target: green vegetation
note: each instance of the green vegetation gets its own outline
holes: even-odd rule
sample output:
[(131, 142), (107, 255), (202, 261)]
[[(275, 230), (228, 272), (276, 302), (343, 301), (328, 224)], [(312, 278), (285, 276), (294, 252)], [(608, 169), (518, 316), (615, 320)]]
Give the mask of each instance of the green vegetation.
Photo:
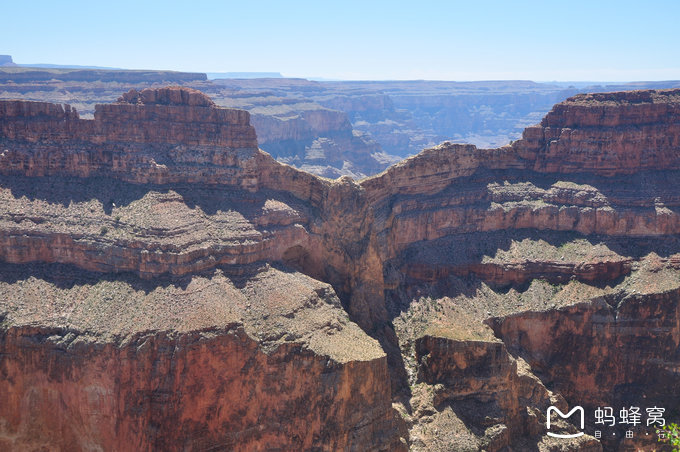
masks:
[(680, 427), (675, 423), (664, 425), (661, 430), (657, 430), (657, 434), (663, 432), (667, 433), (665, 438), (659, 438), (658, 442), (663, 442), (668, 444), (673, 447), (673, 452), (680, 452)]

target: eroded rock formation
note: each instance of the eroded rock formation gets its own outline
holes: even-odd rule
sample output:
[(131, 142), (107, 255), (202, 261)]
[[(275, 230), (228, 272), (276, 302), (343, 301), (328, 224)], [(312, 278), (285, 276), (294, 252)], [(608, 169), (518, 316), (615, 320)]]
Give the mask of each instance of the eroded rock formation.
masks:
[(393, 413), (386, 357), (379, 345), (349, 320), (331, 286), (290, 270), (296, 268), (335, 284), (350, 301), (374, 292), (349, 266), (361, 265), (360, 230), (332, 236), (318, 214), (357, 186), (348, 180), (334, 184), (279, 164), (259, 150), (247, 112), (217, 108), (201, 92), (180, 88), (126, 93), (117, 104), (98, 107), (93, 120), (81, 120), (72, 108), (33, 102), (2, 103), (2, 262), (2, 353), (2, 397), (0, 443), (8, 449), (51, 448), (56, 450), (125, 449), (254, 450), (276, 445), (285, 449), (399, 449), (402, 445)]
[[(94, 119), (81, 119), (73, 108), (38, 102), (0, 101), (0, 261), (0, 318), (2, 322), (0, 441), (8, 447), (37, 448), (56, 443), (56, 450), (135, 447), (144, 450), (180, 444), (187, 449), (260, 449), (275, 445), (284, 449), (412, 450), (595, 450), (645, 446), (643, 437), (630, 441), (594, 440), (592, 421), (581, 439), (564, 442), (546, 436), (545, 411), (549, 407), (675, 403), (680, 275), (679, 160), (680, 92), (669, 90), (577, 96), (555, 106), (538, 127), (527, 128), (522, 139), (497, 150), (445, 143), (396, 165), (377, 176), (357, 182), (346, 176), (332, 182), (281, 164), (259, 149), (247, 112), (220, 108), (202, 93), (183, 87), (128, 92), (114, 104), (97, 106)], [(558, 423), (561, 430), (575, 432), (573, 425)]]

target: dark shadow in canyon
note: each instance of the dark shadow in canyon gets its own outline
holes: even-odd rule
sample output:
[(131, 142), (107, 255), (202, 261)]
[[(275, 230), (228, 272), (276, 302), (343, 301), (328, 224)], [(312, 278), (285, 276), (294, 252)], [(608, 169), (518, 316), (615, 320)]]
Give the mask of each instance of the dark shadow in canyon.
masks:
[[(180, 276), (175, 276), (164, 274), (148, 279), (143, 278), (131, 272), (106, 273), (86, 270), (71, 264), (51, 263), (36, 263), (16, 264), (0, 262), (0, 282), (11, 284), (16, 284), (31, 278), (42, 280), (59, 289), (71, 290), (76, 286), (85, 286), (94, 285), (100, 282), (114, 282), (119, 281), (129, 285), (132, 290), (141, 291), (148, 294), (159, 288), (173, 288), (186, 290), (193, 278), (211, 278), (218, 272), (222, 272), (236, 288), (242, 289), (250, 280), (258, 275), (266, 266), (266, 262), (260, 262), (247, 265), (233, 266), (219, 266), (215, 268)], [(281, 265), (271, 266), (282, 271), (295, 271)]]
[(180, 196), (178, 200), (191, 209), (200, 208), (204, 214), (213, 215), (219, 212), (235, 211), (243, 215), (245, 219), (253, 221), (256, 217), (260, 217), (267, 200), (273, 199), (285, 203), (307, 218), (309, 213), (315, 212), (314, 208), (287, 192), (261, 189), (253, 193), (230, 186), (191, 184), (135, 184), (107, 177), (93, 177), (85, 178), (61, 176), (28, 177), (9, 175), (0, 175), (0, 188), (8, 188), (15, 199), (24, 197), (30, 201), (41, 201), (66, 208), (73, 203), (87, 203), (95, 200), (102, 204), (103, 213), (110, 216), (114, 207), (125, 207), (142, 199), (151, 192), (167, 195), (173, 192)]

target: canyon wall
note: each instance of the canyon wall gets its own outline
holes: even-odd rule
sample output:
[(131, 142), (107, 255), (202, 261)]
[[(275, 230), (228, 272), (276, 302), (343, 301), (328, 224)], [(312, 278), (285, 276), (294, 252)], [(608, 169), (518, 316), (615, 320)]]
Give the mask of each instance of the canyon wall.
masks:
[(2, 394), (0, 445), (6, 450), (158, 450), (263, 450), (274, 444), (285, 449), (372, 450), (399, 449), (390, 402), (385, 356), (379, 346), (347, 319), (330, 287), (299, 275), (293, 275), (270, 268), (256, 268), (240, 279), (217, 272), (173, 280), (141, 281), (131, 276), (110, 278), (61, 265), (21, 266), (3, 264), (1, 287), (3, 302), (0, 369)]
[(513, 145), (526, 157), (536, 154), (534, 168), (539, 171), (568, 173), (579, 172), (593, 172), (604, 175), (631, 173), (649, 169), (664, 170), (678, 169), (678, 152), (680, 140), (676, 118), (678, 114), (678, 91), (635, 91), (626, 93), (606, 93), (575, 96), (557, 105), (541, 122), (540, 126), (528, 128), (523, 135), (523, 139)]
[[(641, 428), (635, 441), (595, 440), (591, 423), (581, 439), (564, 442), (546, 436), (546, 407), (674, 403), (678, 347), (677, 286), (680, 280), (679, 157), (680, 97), (678, 90), (578, 95), (555, 106), (539, 125), (527, 128), (520, 140), (498, 149), (443, 143), (359, 183), (346, 176), (331, 182), (280, 163), (259, 149), (247, 112), (219, 107), (198, 91), (180, 87), (127, 92), (117, 103), (96, 107), (94, 119), (82, 119), (71, 107), (35, 102), (1, 101), (0, 232), (2, 345), (15, 359), (4, 359), (0, 440), (13, 447), (38, 447), (59, 438), (58, 450), (134, 443), (142, 450), (185, 440), (184, 448), (259, 449), (270, 443), (296, 449), (445, 450), (594, 450), (651, 446)], [(40, 413), (56, 413), (73, 424), (55, 423)], [(87, 412), (102, 413), (95, 423), (82, 421)], [(560, 431), (574, 433), (576, 426), (558, 422)]]
[[(534, 414), (545, 424), (545, 409), (536, 401), (519, 403), (539, 410), (514, 415), (505, 396), (513, 391), (513, 379), (507, 375), (489, 398), (482, 388), (509, 371), (494, 367), (500, 353), (476, 363), (471, 357), (486, 357), (501, 339), (510, 355), (524, 363), (552, 396), (564, 397), (568, 406), (583, 405), (590, 414), (585, 433), (594, 435), (593, 412), (599, 406), (664, 406), (669, 414), (674, 413), (678, 339), (676, 315), (679, 248), (678, 127), (678, 90), (578, 95), (555, 106), (539, 125), (527, 129), (520, 140), (496, 150), (477, 149), (470, 145), (443, 144), (406, 160), (361, 183), (374, 208), (376, 244), (384, 266), (387, 309), (395, 325), (407, 373), (401, 384), (411, 405), (427, 414), (412, 418), (412, 449), (417, 450), (446, 449), (434, 433), (446, 429), (469, 433), (468, 449), (495, 449), (520, 444), (535, 433), (521, 429), (534, 424)], [(619, 426), (600, 441), (606, 450), (652, 450), (656, 445), (655, 433), (636, 428), (634, 439), (624, 439), (625, 428)], [(532, 447), (549, 447), (544, 440), (535, 439)], [(572, 447), (586, 451), (592, 443)]]
[[(215, 104), (206, 96), (195, 90), (175, 88), (164, 88), (155, 90), (131, 91), (123, 95), (115, 104), (99, 105), (95, 108), (94, 120), (80, 120), (78, 113), (68, 105), (63, 106), (40, 102), (8, 101), (2, 103), (3, 115), (2, 133), (4, 138), (35, 142), (43, 140), (72, 141), (78, 140), (98, 143), (117, 141), (138, 143), (157, 142), (193, 145), (210, 144), (229, 147), (257, 147), (255, 132), (249, 121), (249, 115), (244, 111), (214, 108)], [(200, 127), (192, 128), (186, 124), (192, 124)]]
[(309, 172), (325, 177), (336, 178), (345, 174), (357, 179), (379, 172), (399, 159), (385, 154), (380, 145), (367, 134), (359, 132), (352, 124), (346, 112), (320, 101), (326, 89), (322, 83), (301, 79), (222, 79), (213, 81), (211, 87), (204, 87), (219, 105), (245, 109), (251, 113), (253, 124), (257, 131), (260, 146), (278, 160)]
[(170, 449), (260, 450), (274, 444), (285, 449), (403, 450), (391, 397), (386, 356), (379, 345), (349, 319), (333, 287), (298, 273), (302, 271), (333, 283), (345, 302), (364, 307), (367, 325), (380, 305), (369, 304), (367, 298), (380, 290), (379, 282), (369, 281), (355, 267), (372, 268), (362, 229), (331, 235), (319, 212), (342, 200), (357, 187), (349, 178), (333, 183), (280, 164), (259, 149), (247, 112), (216, 107), (205, 95), (183, 87), (128, 92), (116, 104), (97, 106), (94, 120), (81, 119), (71, 107), (33, 102), (3, 102), (0, 224), (2, 350), (0, 368), (2, 392), (0, 442), (7, 449), (83, 450)]

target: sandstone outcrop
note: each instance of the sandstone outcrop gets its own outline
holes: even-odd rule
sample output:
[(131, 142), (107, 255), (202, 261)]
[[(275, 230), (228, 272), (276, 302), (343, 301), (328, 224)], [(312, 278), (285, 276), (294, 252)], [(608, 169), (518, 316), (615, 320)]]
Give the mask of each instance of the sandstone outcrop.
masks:
[[(511, 355), (526, 360), (531, 371), (571, 405), (583, 404), (591, 412), (599, 406), (645, 405), (674, 406), (674, 377), (670, 377), (678, 348), (673, 281), (678, 281), (678, 228), (677, 141), (674, 137), (679, 124), (677, 90), (577, 96), (555, 106), (539, 126), (527, 129), (523, 139), (503, 148), (486, 150), (469, 145), (444, 144), (398, 164), (379, 175), (360, 182), (374, 209), (376, 244), (384, 266), (387, 308), (394, 317), (410, 384), (425, 384), (436, 394), (448, 394), (448, 399), (465, 398), (469, 391), (460, 389), (468, 364), (455, 365), (447, 385), (431, 369), (475, 349), (473, 345), (453, 347), (438, 358), (421, 359), (432, 354), (423, 338), (453, 335), (456, 339), (473, 324), (488, 321)], [(470, 449), (491, 447), (481, 422), (466, 422), (456, 413), (485, 412), (480, 402), (475, 408), (454, 408), (432, 402), (427, 413), (413, 419), (412, 438), (422, 450), (447, 448), (438, 442), (430, 424), (471, 434)], [(517, 427), (531, 422), (525, 413), (514, 427), (510, 409), (493, 424), (501, 445), (514, 435), (528, 436)], [(655, 442), (641, 429), (635, 442), (603, 439), (605, 448), (654, 447)], [(624, 314), (627, 299), (636, 300), (636, 312)], [(415, 390), (410, 402), (422, 399), (422, 390)], [(502, 390), (494, 391), (494, 403), (500, 403)], [(596, 430), (592, 422), (585, 431), (591, 434)], [(542, 440), (530, 447), (547, 447)], [(484, 381), (483, 373), (469, 371)], [(619, 429), (615, 433), (622, 439), (625, 432)], [(504, 385), (513, 387), (506, 376)]]
[[(347, 319), (330, 287), (303, 276), (260, 267), (237, 279), (220, 271), (181, 280), (145, 282), (130, 277), (110, 279), (61, 266), (25, 267), (3, 265), (0, 289), (3, 299), (0, 376), (2, 426), (0, 430), (0, 445), (3, 450), (132, 450), (260, 450), (275, 446), (291, 450), (320, 449), (382, 450), (400, 448), (394, 431), (385, 356), (378, 344)], [(8, 308), (5, 300), (15, 300)]]
[[(578, 403), (592, 413), (599, 407), (641, 407), (641, 411), (654, 407), (663, 408), (667, 418), (676, 416), (674, 410), (678, 403), (677, 383), (678, 349), (680, 345), (678, 338), (678, 288), (679, 274), (677, 262), (670, 262), (652, 255), (643, 261), (636, 270), (614, 287), (606, 287), (586, 297), (579, 296), (568, 286), (556, 294), (555, 299), (571, 296), (569, 303), (549, 301), (554, 308), (510, 314), (492, 318), (487, 321), (514, 355), (526, 359), (541, 380), (574, 404)], [(604, 450), (654, 450), (655, 432), (645, 425), (631, 427), (620, 423), (602, 439)], [(626, 430), (634, 430), (636, 438), (618, 443), (615, 436), (624, 439)], [(593, 416), (587, 422), (586, 429), (592, 431), (599, 429)]]
[[(68, 141), (83, 141), (96, 144), (116, 142), (131, 143), (154, 143), (194, 145), (210, 145), (233, 148), (258, 148), (254, 129), (249, 123), (249, 115), (245, 111), (214, 108), (213, 102), (200, 92), (184, 88), (175, 87), (155, 90), (132, 91), (121, 97), (116, 104), (96, 106), (94, 120), (81, 120), (77, 112), (68, 105), (62, 106), (44, 103), (16, 101), (2, 102), (2, 138), (33, 142), (55, 141), (61, 143)], [(188, 127), (189, 123), (198, 127)]]
[[(398, 450), (408, 443), (413, 450), (596, 450), (629, 447), (627, 441), (595, 440), (592, 422), (581, 439), (562, 443), (546, 436), (546, 406), (653, 404), (676, 403), (679, 293), (680, 269), (680, 190), (677, 164), (680, 93), (676, 90), (576, 96), (554, 107), (539, 126), (528, 128), (521, 140), (495, 150), (445, 143), (404, 161), (373, 177), (357, 182), (346, 176), (332, 182), (284, 165), (260, 150), (247, 112), (222, 108), (197, 91), (177, 87), (129, 92), (113, 104), (96, 107), (94, 119), (82, 119), (72, 108), (37, 102), (0, 101), (0, 262), (0, 305), (2, 360), (0, 445), (37, 448), (56, 442), (56, 450), (121, 447), (119, 440), (143, 450), (180, 443), (187, 449), (260, 449), (272, 444), (288, 449)], [(571, 433), (576, 427), (564, 422), (558, 428)], [(634, 444), (648, 448), (643, 435)], [(92, 411), (100, 417), (82, 421)]]
[(538, 127), (531, 127), (525, 130), (523, 138), (513, 145), (523, 157), (534, 160), (534, 169), (544, 172), (572, 173), (585, 171), (605, 175), (626, 173), (630, 174), (643, 170), (673, 170), (679, 168), (680, 131), (677, 119), (679, 108), (677, 90), (651, 90), (622, 93), (587, 94), (575, 96), (555, 106)]
[(318, 212), (357, 188), (349, 179), (334, 184), (280, 164), (258, 149), (248, 112), (217, 108), (205, 95), (185, 87), (126, 93), (117, 104), (98, 107), (94, 120), (81, 120), (72, 108), (32, 102), (4, 102), (2, 108), (2, 183), (1, 282), (2, 356), (13, 356), (0, 364), (2, 395), (0, 444), (7, 449), (46, 448), (53, 450), (127, 449), (258, 450), (273, 444), (284, 449), (402, 450), (403, 446), (392, 407), (386, 355), (378, 344), (350, 321), (332, 287), (291, 270), (296, 269), (333, 282), (347, 299), (364, 306), (372, 288), (348, 266), (363, 265), (357, 230), (330, 238), (327, 225), (317, 219)]
[[(478, 446), (485, 450), (496, 451), (511, 447), (526, 438), (541, 437), (545, 432), (545, 414), (548, 407), (554, 404), (564, 410), (567, 406), (564, 401), (556, 397), (533, 375), (525, 362), (511, 358), (502, 342), (490, 340), (463, 340), (425, 335), (419, 338), (415, 345), (419, 368), (418, 380), (433, 387), (432, 401), (433, 407), (440, 412), (450, 409), (468, 425), (480, 426), (485, 429)], [(577, 440), (565, 441), (563, 446), (583, 451), (599, 451), (599, 445), (593, 437), (584, 437)], [(564, 423), (563, 427), (569, 434), (577, 431)], [(424, 444), (433, 440), (424, 434)]]
[(11, 55), (0, 55), (0, 66), (8, 67), (12, 67), (17, 65), (14, 63)]

